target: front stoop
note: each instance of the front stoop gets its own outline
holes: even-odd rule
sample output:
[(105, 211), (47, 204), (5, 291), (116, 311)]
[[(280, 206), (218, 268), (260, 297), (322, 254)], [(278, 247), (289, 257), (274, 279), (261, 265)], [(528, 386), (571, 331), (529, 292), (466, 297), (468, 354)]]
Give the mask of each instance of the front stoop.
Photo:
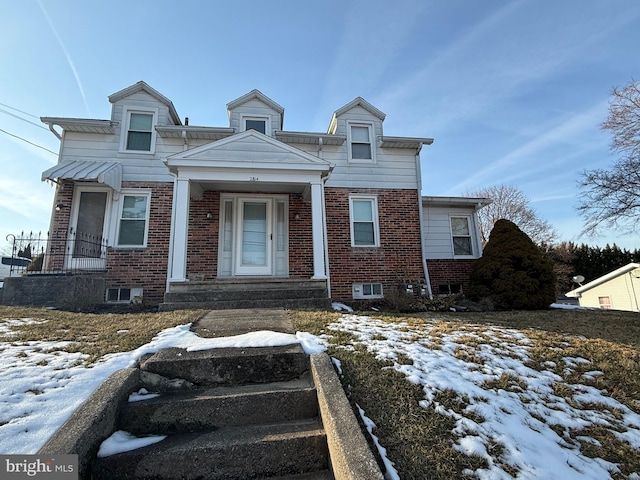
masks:
[(267, 278), (255, 279), (251, 278), (245, 279), (234, 278), (211, 281), (192, 281), (171, 283), (162, 303), (158, 306), (161, 311), (167, 311), (179, 309), (211, 309), (209, 310), (260, 308), (330, 308), (326, 280), (308, 280)]
[(141, 363), (141, 380), (148, 390), (166, 389), (159, 397), (120, 405), (116, 428), (138, 435), (168, 435), (165, 440), (144, 448), (96, 459), (93, 464), (93, 479), (234, 479), (273, 478), (297, 480), (331, 479), (327, 438), (320, 419), (316, 389), (310, 374), (310, 361), (299, 345), (272, 348), (218, 349), (196, 353), (174, 348), (162, 350)]

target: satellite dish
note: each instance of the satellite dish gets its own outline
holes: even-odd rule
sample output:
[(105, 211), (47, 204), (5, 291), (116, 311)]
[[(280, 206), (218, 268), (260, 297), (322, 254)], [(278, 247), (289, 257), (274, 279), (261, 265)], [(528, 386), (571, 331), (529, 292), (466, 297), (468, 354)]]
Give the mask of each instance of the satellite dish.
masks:
[(578, 276), (574, 276), (572, 279), (573, 282), (576, 283), (580, 285), (585, 281), (585, 277), (581, 275), (576, 275)]

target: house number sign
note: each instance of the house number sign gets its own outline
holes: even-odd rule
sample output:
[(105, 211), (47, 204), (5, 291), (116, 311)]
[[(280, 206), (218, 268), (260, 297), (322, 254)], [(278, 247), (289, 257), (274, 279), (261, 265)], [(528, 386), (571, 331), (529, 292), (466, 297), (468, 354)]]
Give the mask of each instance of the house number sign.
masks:
[(258, 182), (260, 178), (252, 176), (250, 178), (249, 176), (249, 181), (252, 182)]

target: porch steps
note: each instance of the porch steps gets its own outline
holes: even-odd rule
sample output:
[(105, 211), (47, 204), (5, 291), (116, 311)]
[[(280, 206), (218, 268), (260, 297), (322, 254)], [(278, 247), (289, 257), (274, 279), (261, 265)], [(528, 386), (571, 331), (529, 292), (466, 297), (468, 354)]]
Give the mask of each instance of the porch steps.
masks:
[[(174, 348), (162, 350), (140, 362), (141, 376), (150, 391), (161, 390), (160, 397), (123, 404), (119, 410), (117, 428), (138, 435), (168, 435), (163, 441), (135, 450), (97, 459), (93, 467), (93, 479), (227, 479), (276, 478), (282, 480), (330, 480), (328, 444), (319, 414), (316, 390), (310, 374), (310, 361), (299, 345), (270, 348), (228, 348), (197, 352)], [(169, 387), (166, 379), (181, 379)]]
[(170, 285), (169, 292), (165, 294), (164, 301), (158, 308), (162, 311), (201, 308), (213, 310), (251, 308), (330, 308), (330, 301), (325, 280), (265, 279), (222, 279), (208, 282), (204, 281), (175, 282)]

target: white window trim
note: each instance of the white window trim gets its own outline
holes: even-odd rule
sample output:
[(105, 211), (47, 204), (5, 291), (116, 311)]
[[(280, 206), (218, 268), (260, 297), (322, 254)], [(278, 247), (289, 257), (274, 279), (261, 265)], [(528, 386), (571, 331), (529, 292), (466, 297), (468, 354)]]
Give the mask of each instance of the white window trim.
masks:
[(265, 121), (265, 135), (271, 136), (271, 120), (270, 116), (248, 115), (241, 115), (241, 131), (247, 131), (246, 124), (246, 120)]
[[(145, 155), (155, 154), (156, 140), (157, 135), (155, 127), (156, 127), (158, 120), (158, 109), (127, 107), (123, 107), (121, 136), (119, 153), (129, 153)], [(139, 150), (130, 150), (126, 149), (131, 113), (149, 114), (153, 115), (151, 133), (151, 143), (149, 151)]]
[[(476, 258), (476, 247), (474, 237), (473, 219), (472, 215), (458, 214), (450, 214), (449, 217), (449, 228), (451, 244), (452, 253), (454, 258), (459, 259), (472, 259)], [(454, 218), (466, 218), (467, 220), (470, 241), (471, 253), (470, 255), (460, 255), (455, 253), (455, 249), (453, 229), (452, 220)]]
[[(352, 284), (352, 299), (380, 299), (384, 298), (384, 288), (382, 284), (378, 282), (366, 282), (362, 283), (356, 283)], [(380, 294), (374, 294), (366, 295), (364, 292), (364, 285), (370, 285), (373, 292), (373, 285), (380, 285)]]
[[(138, 249), (147, 248), (151, 202), (151, 189), (123, 189), (118, 197), (117, 204), (115, 210), (114, 221), (115, 225), (113, 230), (114, 234), (113, 239), (113, 248), (120, 249)], [(123, 245), (119, 244), (119, 238), (122, 213), (124, 206), (124, 198), (127, 196), (147, 196), (147, 208), (145, 222), (145, 231), (143, 244), (137, 245)]]
[[(376, 163), (376, 146), (375, 127), (373, 123), (363, 122), (347, 122), (347, 139), (348, 161), (350, 163), (362, 163), (369, 164)], [(369, 134), (369, 140), (371, 151), (371, 159), (354, 159), (352, 156), (352, 136), (351, 131), (353, 126), (358, 127), (364, 127), (368, 128)]]
[[(377, 196), (369, 195), (350, 195), (349, 200), (350, 228), (351, 246), (355, 248), (376, 248), (380, 247), (380, 239), (379, 222)], [(357, 201), (367, 200), (372, 202), (372, 211), (374, 227), (374, 245), (356, 245), (354, 235), (354, 223), (353, 204), (354, 200)]]

